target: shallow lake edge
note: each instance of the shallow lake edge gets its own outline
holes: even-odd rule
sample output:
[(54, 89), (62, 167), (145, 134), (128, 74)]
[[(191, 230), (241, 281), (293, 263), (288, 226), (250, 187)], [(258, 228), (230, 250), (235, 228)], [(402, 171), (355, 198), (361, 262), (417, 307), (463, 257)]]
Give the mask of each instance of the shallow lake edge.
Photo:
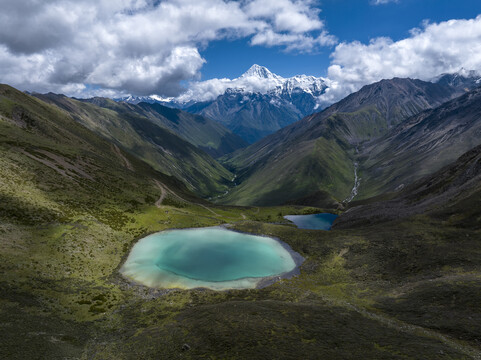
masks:
[[(284, 279), (289, 279), (300, 274), (300, 267), (305, 260), (304, 257), (292, 249), (291, 246), (277, 237), (263, 234), (251, 233), (241, 231), (231, 228), (234, 224), (228, 223), (214, 226), (179, 228), (171, 228), (158, 231), (149, 232), (140, 236), (135, 238), (130, 245), (128, 251), (123, 255), (121, 260), (112, 275), (113, 282), (119, 283), (124, 285), (130, 289), (135, 288), (146, 291), (152, 296), (161, 296), (173, 291), (183, 291), (200, 290), (222, 292), (220, 291), (247, 290), (262, 289)], [(254, 288), (246, 288), (242, 289), (230, 288), (220, 290), (216, 290), (205, 287), (198, 287), (189, 289), (175, 288), (150, 287), (123, 275), (120, 270), (127, 260), (134, 246), (142, 239), (154, 234), (171, 231), (180, 230), (187, 230), (204, 229), (206, 228), (220, 228), (242, 234), (262, 237), (272, 239), (278, 243), (288, 252), (295, 264), (294, 269), (274, 276), (262, 277)]]

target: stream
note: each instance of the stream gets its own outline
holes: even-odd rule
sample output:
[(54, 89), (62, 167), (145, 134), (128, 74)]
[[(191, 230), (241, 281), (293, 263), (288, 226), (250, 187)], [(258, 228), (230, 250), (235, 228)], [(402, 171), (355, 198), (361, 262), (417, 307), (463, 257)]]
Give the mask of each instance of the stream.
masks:
[(354, 174), (355, 178), (354, 181), (354, 185), (348, 198), (346, 198), (344, 202), (348, 203), (350, 202), (357, 196), (359, 187), (360, 186), (361, 178), (358, 177), (358, 172), (357, 172), (359, 165), (357, 162), (354, 162)]

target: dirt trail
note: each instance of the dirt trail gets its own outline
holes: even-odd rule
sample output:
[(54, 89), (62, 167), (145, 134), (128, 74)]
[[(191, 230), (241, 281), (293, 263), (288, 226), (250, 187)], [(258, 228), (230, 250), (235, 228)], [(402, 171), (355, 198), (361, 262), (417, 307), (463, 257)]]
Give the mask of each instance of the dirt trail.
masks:
[(134, 169), (132, 165), (127, 158), (123, 155), (121, 151), (117, 145), (113, 144), (112, 147), (114, 151), (124, 164), (124, 166), (128, 168), (129, 170), (134, 171)]
[(154, 181), (161, 191), (162, 192), (160, 197), (155, 203), (156, 206), (159, 207), (161, 206), (163, 201), (167, 195), (169, 193), (185, 203), (189, 203), (200, 206), (217, 216), (222, 216), (217, 213), (208, 207), (202, 204), (189, 201), (186, 200), (181, 197), (174, 192), (169, 189), (168, 187), (163, 184), (161, 184), (158, 180), (154, 179)]
[(166, 190), (165, 189), (161, 183), (158, 180), (154, 179), (154, 181), (158, 187), (161, 191), (161, 195), (157, 201), (155, 202), (155, 206), (159, 208), (160, 208), (167, 194)]

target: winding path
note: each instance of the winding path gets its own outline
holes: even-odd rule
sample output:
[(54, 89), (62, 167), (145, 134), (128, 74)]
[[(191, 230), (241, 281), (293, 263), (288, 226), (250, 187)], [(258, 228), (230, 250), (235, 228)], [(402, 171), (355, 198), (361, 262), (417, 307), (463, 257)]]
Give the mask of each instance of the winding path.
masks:
[(119, 158), (121, 159), (124, 164), (124, 166), (128, 169), (132, 171), (134, 171), (134, 169), (132, 165), (128, 159), (124, 156), (119, 148), (116, 144), (113, 144), (112, 146), (114, 151)]
[(157, 179), (153, 179), (153, 180), (157, 186), (161, 191), (161, 195), (157, 201), (155, 202), (155, 206), (159, 208), (160, 208), (164, 200), (168, 193), (169, 193), (176, 197), (180, 200), (186, 203), (189, 203), (202, 207), (207, 210), (213, 214), (217, 216), (222, 216), (217, 213), (208, 207), (202, 204), (198, 203), (194, 203), (186, 200), (181, 197), (167, 187), (161, 183)]
[(155, 202), (155, 206), (159, 208), (160, 208), (167, 194), (166, 190), (165, 189), (161, 183), (158, 180), (154, 179), (154, 181), (158, 187), (161, 191), (161, 195), (157, 201)]

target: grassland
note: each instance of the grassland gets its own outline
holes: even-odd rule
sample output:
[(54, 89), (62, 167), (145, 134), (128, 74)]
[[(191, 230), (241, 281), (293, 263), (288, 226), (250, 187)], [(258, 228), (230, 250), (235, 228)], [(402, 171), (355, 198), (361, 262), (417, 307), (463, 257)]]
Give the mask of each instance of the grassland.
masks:
[[(214, 153), (224, 147), (223, 141), (232, 142), (229, 136), (236, 137), (230, 133), (222, 133), (222, 129), (215, 127), (204, 119), (205, 124), (201, 123), (202, 118), (184, 114), (171, 114), (171, 121), (155, 111), (143, 110), (140, 106), (118, 103), (108, 99), (100, 98), (90, 99), (91, 102), (75, 100), (61, 95), (36, 95), (42, 100), (56, 105), (57, 109), (62, 109), (65, 115), (72, 117), (75, 121), (110, 141), (114, 145), (144, 161), (158, 171), (173, 176), (183, 182), (186, 187), (191, 191), (202, 197), (206, 197), (212, 194), (220, 194), (226, 191), (234, 175), (227, 170), (202, 149), (211, 147)], [(184, 137), (189, 130), (198, 136)], [(166, 125), (172, 123), (171, 127)]]
[[(181, 182), (163, 174), (80, 125), (59, 109), (7, 87), (2, 87), (0, 93), (0, 336), (0, 358), (7, 359), (358, 359), (479, 359), (481, 349), (481, 283), (480, 279), (481, 239), (478, 215), (466, 213), (471, 220), (463, 224), (463, 211), (456, 211), (455, 217), (418, 215), (406, 219), (329, 232), (297, 229), (283, 220), (283, 215), (318, 212), (322, 209), (291, 206), (273, 207), (238, 207), (214, 205), (195, 197)], [(150, 289), (127, 281), (119, 275), (118, 270), (136, 240), (150, 233), (171, 228), (210, 226), (228, 224), (236, 230), (279, 237), (305, 258), (300, 275), (261, 289), (218, 292), (203, 289), (179, 290)]]
[[(129, 221), (122, 225), (80, 216), (67, 222), (32, 226), (2, 223), (1, 270), (3, 337), (1, 353), (4, 358), (61, 358), (110, 359), (287, 358), (330, 358), (349, 359), (364, 358), (461, 359), (478, 358), (480, 353), (481, 315), (479, 305), (481, 291), (479, 230), (452, 228), (424, 218), (378, 227), (327, 232), (300, 230), (283, 222), (281, 214), (311, 212), (315, 209), (285, 208), (245, 208), (205, 207), (180, 203), (175, 206), (146, 206), (128, 213)], [(118, 275), (118, 268), (137, 238), (162, 229), (219, 225), (228, 222), (237, 230), (279, 237), (306, 258), (299, 276), (262, 289), (219, 292), (201, 289), (187, 291), (152, 289), (130, 283)]]

